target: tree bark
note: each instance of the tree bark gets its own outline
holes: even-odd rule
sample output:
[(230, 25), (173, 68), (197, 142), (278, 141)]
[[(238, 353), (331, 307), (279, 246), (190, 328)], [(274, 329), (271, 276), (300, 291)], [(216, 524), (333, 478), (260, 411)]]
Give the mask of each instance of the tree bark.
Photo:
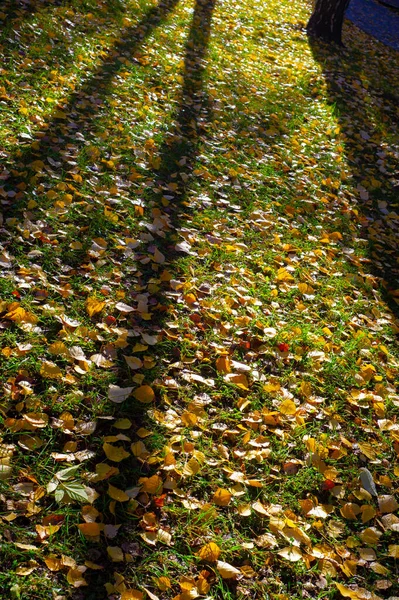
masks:
[(315, 6), (311, 17), (307, 25), (307, 31), (309, 35), (322, 39), (329, 42), (333, 42), (342, 45), (342, 29), (345, 11), (349, 4), (350, 0), (316, 0)]

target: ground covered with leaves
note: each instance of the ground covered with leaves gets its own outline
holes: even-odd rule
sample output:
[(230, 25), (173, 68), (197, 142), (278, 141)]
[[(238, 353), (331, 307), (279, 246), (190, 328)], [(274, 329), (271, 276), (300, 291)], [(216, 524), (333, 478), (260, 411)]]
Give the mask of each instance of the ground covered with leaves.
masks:
[(398, 596), (399, 523), (397, 498), (399, 470), (398, 320), (399, 268), (397, 251), (399, 222), (398, 105), (399, 55), (347, 24), (344, 50), (309, 42), (303, 30), (311, 8), (300, 0), (218, 0), (109, 0), (13, 2), (1, 3), (3, 65), (0, 69), (1, 151), (1, 405), (0, 509), (1, 561), (0, 586), (7, 597), (19, 599), (251, 599), (284, 600), (289, 598), (382, 600)]

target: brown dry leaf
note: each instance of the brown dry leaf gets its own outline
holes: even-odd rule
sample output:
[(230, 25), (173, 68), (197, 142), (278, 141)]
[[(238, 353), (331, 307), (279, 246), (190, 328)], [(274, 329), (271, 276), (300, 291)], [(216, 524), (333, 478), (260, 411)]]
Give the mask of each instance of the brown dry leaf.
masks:
[(235, 579), (240, 575), (241, 571), (228, 563), (221, 561), (217, 561), (216, 566), (217, 570), (224, 580), (225, 579)]
[(114, 462), (119, 462), (127, 458), (131, 455), (121, 447), (114, 446), (108, 443), (103, 443), (103, 449), (108, 459)]
[(96, 519), (100, 517), (101, 513), (94, 507), (90, 505), (86, 505), (82, 507), (82, 516), (85, 522), (88, 523), (92, 523), (96, 521)]
[(152, 388), (148, 385), (143, 385), (139, 387), (133, 392), (133, 396), (139, 401), (143, 403), (150, 403), (154, 400), (155, 396), (155, 394)]
[(219, 546), (214, 542), (210, 542), (202, 547), (197, 553), (200, 559), (209, 562), (216, 562), (221, 554), (221, 550)]
[(218, 488), (214, 494), (212, 500), (217, 506), (222, 506), (224, 507), (229, 505), (232, 497), (232, 494), (227, 490), (222, 488)]
[(399, 505), (393, 495), (381, 495), (379, 496), (378, 497), (378, 503), (380, 512), (384, 514), (388, 513), (392, 513), (396, 511), (399, 507)]
[(102, 311), (106, 304), (106, 302), (105, 301), (101, 301), (94, 297), (89, 297), (86, 301), (86, 311), (90, 318), (99, 313)]

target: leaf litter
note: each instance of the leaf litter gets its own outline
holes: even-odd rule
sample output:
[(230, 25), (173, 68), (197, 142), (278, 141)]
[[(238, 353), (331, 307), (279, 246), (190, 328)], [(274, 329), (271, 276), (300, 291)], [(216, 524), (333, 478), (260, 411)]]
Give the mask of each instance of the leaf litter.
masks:
[(2, 139), (0, 266), (2, 270), (0, 314), (3, 385), (0, 468), (3, 563), (2, 586), (18, 598), (49, 598), (55, 585), (69, 598), (86, 589), (98, 597), (129, 598), (310, 597), (393, 598), (396, 588), (398, 453), (398, 335), (397, 194), (397, 94), (391, 83), (398, 78), (398, 56), (349, 25), (345, 29), (346, 51), (309, 44), (303, 29), (310, 9), (299, 2), (162, 2), (105, 2), (3, 3), (0, 17), (6, 24), (1, 44), (7, 58), (1, 69)]

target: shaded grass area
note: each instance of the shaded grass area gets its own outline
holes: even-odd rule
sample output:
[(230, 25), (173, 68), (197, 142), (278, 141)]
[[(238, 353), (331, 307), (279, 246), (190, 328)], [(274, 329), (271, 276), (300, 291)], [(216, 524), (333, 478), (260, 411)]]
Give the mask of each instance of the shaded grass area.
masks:
[[(20, 598), (99, 598), (140, 597), (146, 589), (162, 598), (340, 598), (336, 584), (362, 587), (385, 599), (395, 593), (394, 529), (380, 525), (386, 512), (361, 487), (358, 468), (368, 466), (382, 496), (395, 493), (397, 446), (397, 294), (395, 169), (397, 112), (393, 82), (398, 69), (398, 57), (348, 27), (345, 52), (308, 44), (303, 28), (307, 13), (301, 3), (201, 2), (38, 3), (27, 9), (5, 3), (3, 90), (2, 252), (1, 313), (4, 399), (2, 405), (2, 587)], [(81, 464), (69, 479), (87, 496), (59, 503), (48, 485), (56, 471)], [(124, 402), (112, 403), (114, 386), (128, 389)], [(201, 559), (201, 550), (212, 541), (221, 551)], [(228, 578), (216, 558), (238, 569)], [(363, 547), (376, 552), (373, 561), (364, 560)], [(222, 505), (216, 495), (221, 488), (226, 500)], [(373, 526), (381, 538), (364, 531)]]

